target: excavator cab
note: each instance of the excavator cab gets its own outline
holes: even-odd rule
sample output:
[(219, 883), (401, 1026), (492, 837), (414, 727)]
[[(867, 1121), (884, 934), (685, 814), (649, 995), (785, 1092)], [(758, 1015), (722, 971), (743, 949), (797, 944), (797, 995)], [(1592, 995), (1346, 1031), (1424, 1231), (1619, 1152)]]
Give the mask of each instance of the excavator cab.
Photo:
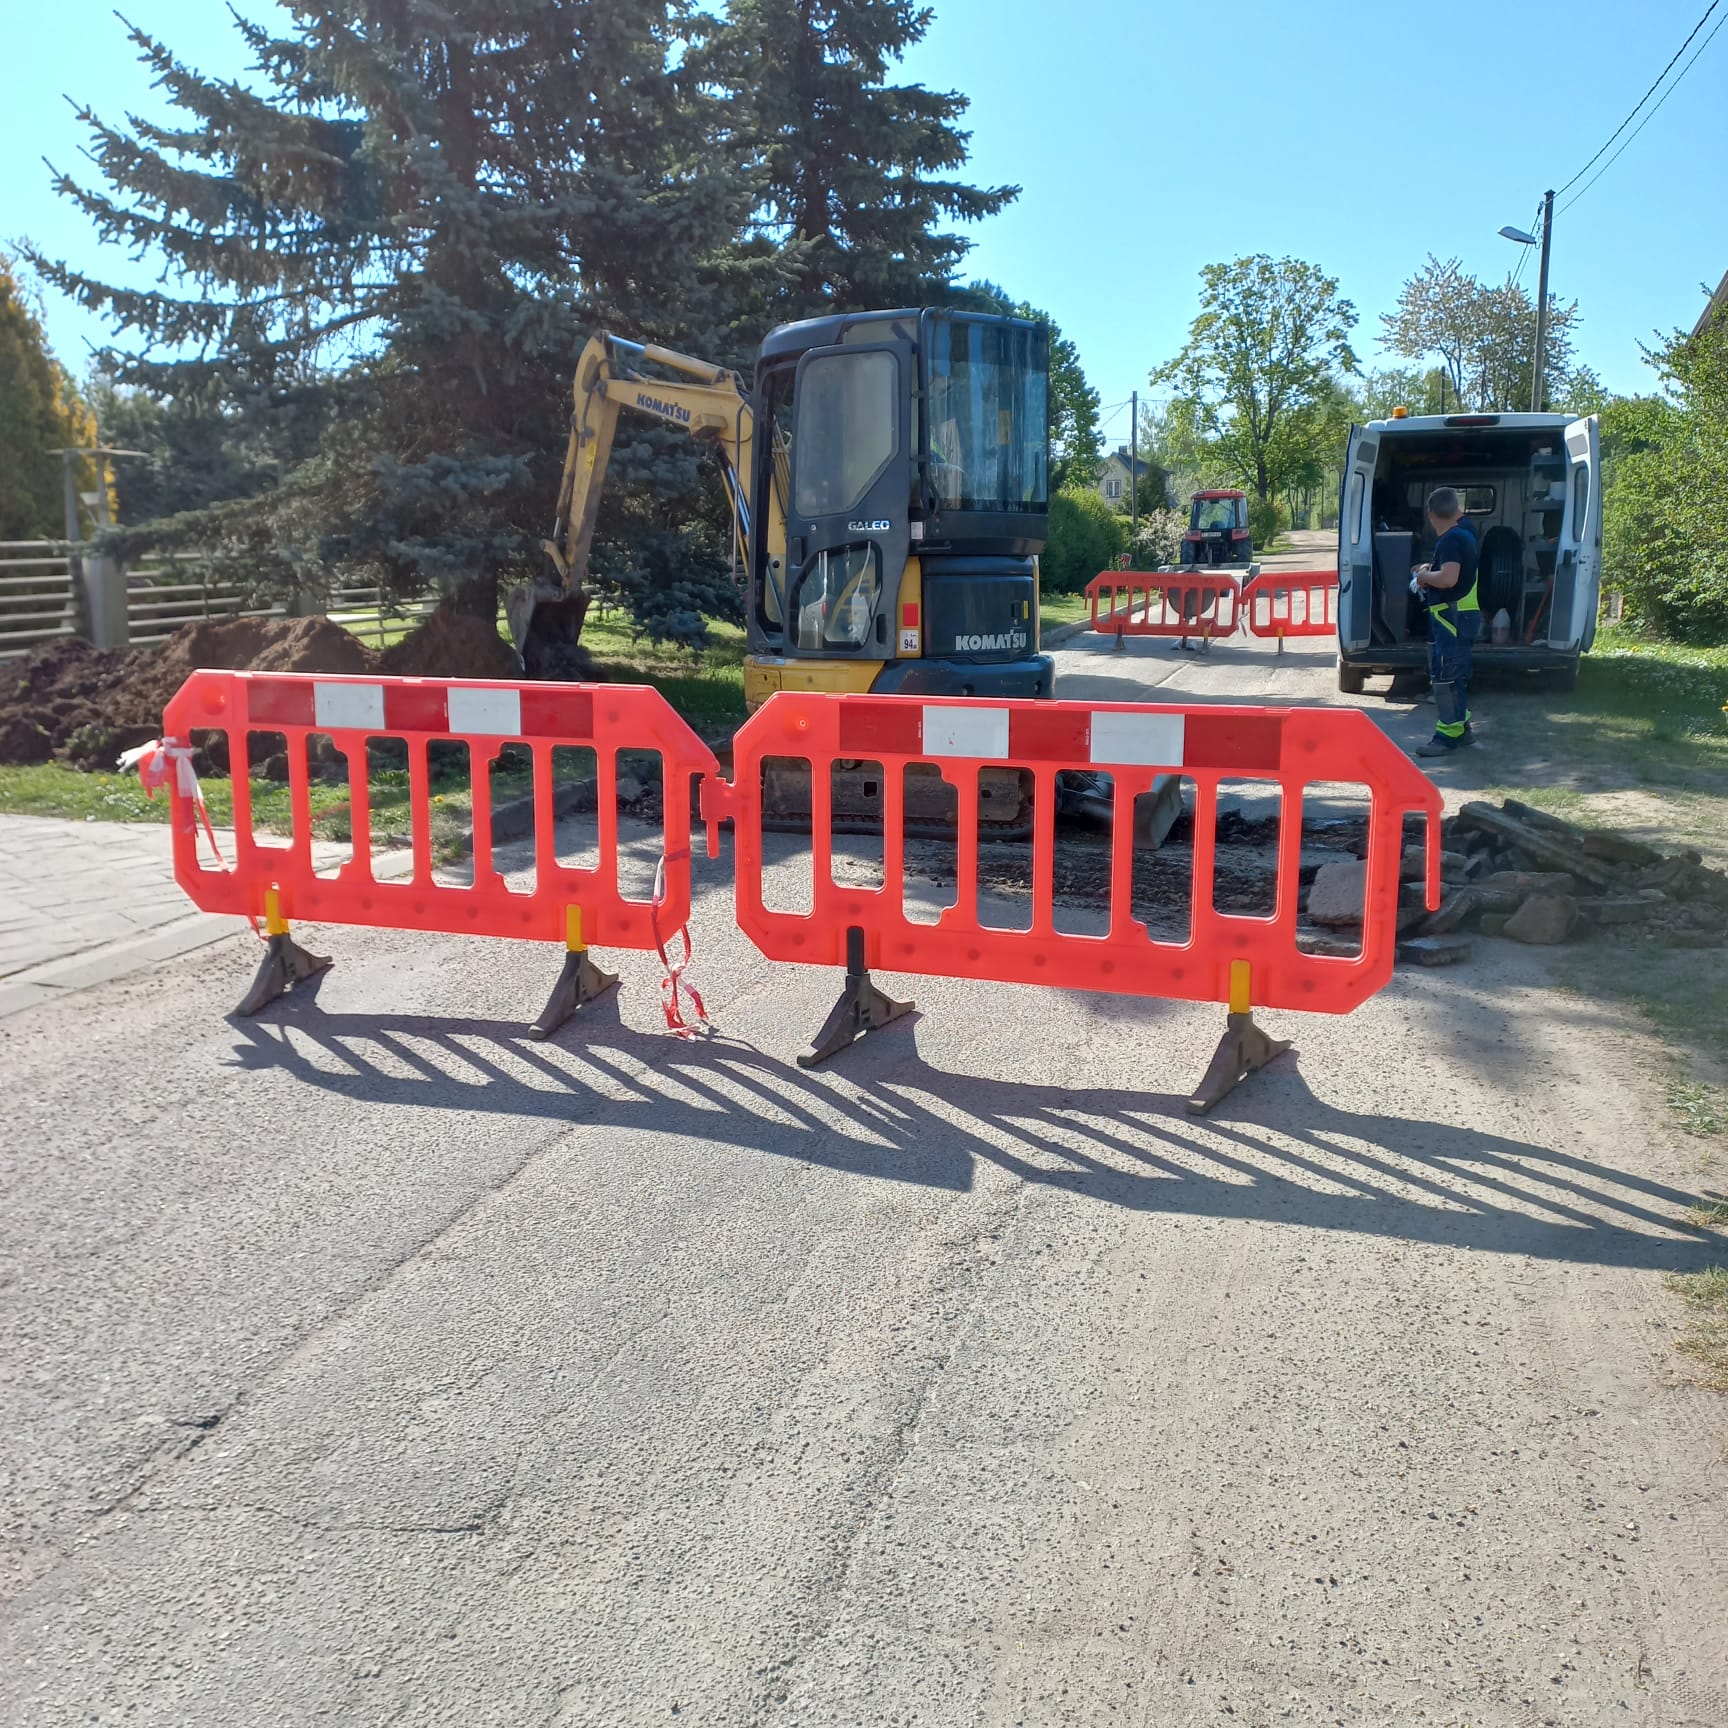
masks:
[(1048, 340), (1044, 327), (1021, 320), (927, 309), (820, 318), (778, 328), (763, 343), (753, 391), (758, 439), (751, 552), (746, 700), (752, 709), (778, 689), (1049, 696), (1052, 664), (1037, 653), (1036, 555), (1044, 545), (1048, 507)]

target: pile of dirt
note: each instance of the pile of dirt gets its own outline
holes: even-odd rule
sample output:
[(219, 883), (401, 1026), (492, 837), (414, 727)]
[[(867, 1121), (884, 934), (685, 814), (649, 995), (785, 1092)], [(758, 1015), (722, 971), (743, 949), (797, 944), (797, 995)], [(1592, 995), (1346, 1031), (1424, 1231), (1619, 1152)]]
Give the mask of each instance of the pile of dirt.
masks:
[(183, 627), (158, 648), (98, 649), (79, 639), (57, 639), (0, 668), (0, 763), (23, 764), (59, 760), (84, 768), (109, 768), (121, 751), (159, 735), (163, 709), (191, 671), (201, 668), (350, 675), (374, 672), (391, 675), (509, 679), (517, 675), (514, 655), (485, 620), (439, 608), (408, 636), (380, 655), (347, 630), (323, 618), (243, 618), (197, 623)]
[(453, 677), (511, 680), (519, 676), (515, 655), (490, 622), (482, 617), (441, 607), (433, 611), (415, 630), (378, 656), (377, 671), (390, 676)]
[(79, 639), (59, 639), (0, 669), (0, 763), (29, 763), (58, 759), (83, 767), (111, 767), (118, 752), (159, 735), (163, 708), (191, 671), (200, 667), (341, 674), (367, 671), (375, 657), (354, 635), (321, 617), (309, 618), (245, 618), (195, 623), (182, 628), (158, 648), (98, 649)]

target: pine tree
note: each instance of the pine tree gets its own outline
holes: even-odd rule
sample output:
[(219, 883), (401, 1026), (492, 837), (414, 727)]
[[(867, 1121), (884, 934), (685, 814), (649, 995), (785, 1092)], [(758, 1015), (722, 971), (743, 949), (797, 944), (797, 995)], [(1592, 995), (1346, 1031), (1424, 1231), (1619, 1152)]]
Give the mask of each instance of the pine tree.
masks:
[(770, 309), (771, 321), (835, 311), (914, 305), (947, 298), (970, 242), (945, 225), (979, 220), (1010, 203), (1018, 187), (979, 188), (944, 176), (966, 165), (970, 135), (956, 124), (969, 106), (965, 96), (887, 82), (893, 65), (927, 33), (932, 12), (912, 0), (731, 0), (692, 62), (705, 78), (731, 94), (737, 135), (751, 155), (759, 185), (758, 221), (764, 234), (785, 250), (793, 272)]
[[(589, 330), (607, 325), (678, 346), (736, 347), (735, 243), (749, 194), (718, 134), (714, 97), (699, 90), (684, 59), (684, 0), (343, 0), (296, 0), (284, 35), (240, 23), (261, 75), (258, 89), (206, 79), (143, 30), (131, 32), (146, 70), (180, 112), (178, 124), (117, 127), (83, 111), (106, 190), (58, 177), (104, 238), (160, 260), (168, 286), (142, 291), (103, 283), (51, 260), (36, 260), (48, 280), (115, 322), (130, 345), (104, 353), (100, 365), (118, 386), (231, 416), (248, 447), (274, 453), (282, 478), (268, 493), (179, 515), (155, 538), (222, 551), (229, 563), (287, 583), (378, 580), (397, 590), (459, 586), (477, 608), (493, 608), (498, 579), (531, 573), (555, 498), (572, 359)], [(649, 453), (646, 477), (688, 492), (695, 465)]]

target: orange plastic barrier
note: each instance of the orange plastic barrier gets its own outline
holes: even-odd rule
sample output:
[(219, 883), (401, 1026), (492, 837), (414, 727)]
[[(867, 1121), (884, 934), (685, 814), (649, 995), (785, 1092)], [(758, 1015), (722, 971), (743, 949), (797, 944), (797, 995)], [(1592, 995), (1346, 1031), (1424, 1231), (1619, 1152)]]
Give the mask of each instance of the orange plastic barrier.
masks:
[[(1278, 1050), (1251, 1022), (1253, 1006), (1347, 1013), (1385, 984), (1393, 968), (1405, 814), (1428, 817), (1427, 901), (1438, 906), (1440, 795), (1431, 781), (1363, 714), (1355, 711), (846, 696), (780, 692), (752, 717), (734, 738), (734, 784), (704, 783), (703, 814), (736, 822), (736, 911), (741, 929), (772, 960), (848, 966), (848, 987), (818, 1040), (813, 1062), (904, 1010), (869, 983), (870, 968), (1229, 1004), (1230, 1028), (1192, 1107), (1203, 1109)], [(1304, 952), (1296, 940), (1304, 788), (1314, 781), (1365, 784), (1371, 801), (1361, 953), (1352, 959)], [(1067, 769), (1107, 773), (1115, 786), (1108, 933), (1073, 935), (1055, 929), (1054, 832), (1056, 776)], [(1194, 782), (1192, 887), (1187, 940), (1157, 941), (1131, 909), (1134, 852), (1130, 801), (1173, 773)], [(985, 766), (1024, 768), (1035, 780), (1029, 930), (999, 930), (980, 921), (978, 902), (978, 774)], [(1217, 785), (1225, 778), (1261, 781), (1281, 795), (1275, 909), (1265, 918), (1220, 912), (1213, 906)], [(905, 910), (904, 772), (912, 763), (934, 763), (957, 789), (956, 899), (933, 923), (914, 921)], [(811, 764), (813, 889), (808, 914), (772, 910), (764, 901), (763, 763), (770, 758), (802, 758)], [(882, 764), (884, 809), (883, 884), (875, 889), (835, 881), (828, 812), (831, 764), (859, 759)]]
[[(653, 688), (197, 671), (189, 677), (165, 710), (161, 774), (172, 792), (175, 876), (190, 898), (205, 911), (246, 915), (267, 928), (271, 949), (241, 1012), (248, 1013), (330, 963), (300, 949), (288, 932), (292, 919), (560, 942), (568, 950), (564, 974), (536, 1030), (543, 1034), (611, 981), (586, 958), (587, 945), (664, 951), (663, 935), (683, 928), (690, 908), (691, 776), (718, 772), (714, 755)], [(233, 774), (234, 857), (230, 864), (201, 857), (201, 800), (184, 763), (196, 734), (225, 733), (230, 763), (247, 764), (252, 732), (284, 737), (293, 835), (280, 840), (255, 831), (247, 773)], [(621, 885), (616, 791), (620, 751), (659, 752), (663, 767), (664, 847), (659, 883), (650, 898), (628, 896)], [(473, 835), (471, 882), (435, 881), (428, 747), (439, 740), (468, 746)], [(514, 886), (494, 869), (490, 768), (507, 742), (531, 752), (534, 864), (532, 882)], [(405, 747), (412, 868), (400, 878), (374, 873), (371, 746), (392, 739)], [(552, 750), (572, 744), (595, 751), (597, 847), (591, 868), (559, 861)], [(352, 856), (333, 870), (317, 866), (313, 849), (314, 741), (323, 737), (344, 757)]]
[(1127, 636), (1175, 638), (1184, 646), (1190, 638), (1198, 638), (1204, 653), (1212, 638), (1236, 634), (1241, 614), (1241, 589), (1237, 578), (1227, 572), (1187, 571), (1158, 572), (1102, 571), (1087, 585), (1086, 594), (1091, 603), (1091, 630), (1116, 636), (1119, 649)]
[(1284, 637), (1329, 637), (1336, 633), (1339, 574), (1336, 570), (1258, 573), (1244, 588), (1242, 596), (1246, 629), (1257, 637), (1278, 639), (1281, 650)]

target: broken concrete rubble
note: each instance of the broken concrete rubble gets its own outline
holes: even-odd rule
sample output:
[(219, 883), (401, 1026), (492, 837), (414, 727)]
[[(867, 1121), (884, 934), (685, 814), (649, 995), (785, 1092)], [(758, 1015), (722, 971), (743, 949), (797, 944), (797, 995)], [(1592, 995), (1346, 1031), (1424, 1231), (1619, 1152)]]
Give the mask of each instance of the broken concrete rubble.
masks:
[(1361, 924), (1366, 893), (1367, 865), (1363, 860), (1342, 859), (1325, 864), (1317, 872), (1309, 892), (1307, 911), (1311, 923), (1324, 926), (1353, 926)]
[(1728, 874), (1705, 866), (1699, 854), (1687, 848), (1672, 856), (1632, 836), (1589, 829), (1508, 798), (1498, 808), (1485, 802), (1470, 802), (1441, 826), (1446, 846), (1466, 853), (1480, 870), (1468, 886), (1448, 895), (1438, 912), (1421, 927), (1423, 935), (1445, 935), (1475, 923), (1480, 933), (1549, 946), (1595, 930), (1612, 930), (1621, 938), (1647, 936), (1663, 942), (1714, 946), (1728, 938)]
[[(1671, 856), (1632, 836), (1586, 828), (1508, 798), (1500, 805), (1472, 801), (1441, 825), (1443, 901), (1436, 912), (1426, 910), (1424, 848), (1407, 846), (1400, 861), (1398, 956), (1409, 963), (1447, 964), (1467, 956), (1471, 930), (1536, 945), (1555, 945), (1601, 930), (1620, 940), (1643, 939), (1684, 946), (1719, 946), (1728, 940), (1728, 873), (1705, 866), (1699, 853), (1686, 848)], [(1338, 953), (1361, 922), (1368, 866), (1360, 859), (1333, 859), (1314, 872), (1307, 898), (1303, 945), (1308, 952)]]
[(1402, 940), (1397, 944), (1396, 955), (1398, 960), (1414, 964), (1432, 967), (1456, 964), (1470, 957), (1474, 945), (1468, 936), (1445, 935), (1437, 936), (1431, 935)]
[(1529, 896), (1507, 919), (1502, 932), (1506, 938), (1533, 945), (1557, 945), (1569, 938), (1579, 918), (1577, 903), (1567, 896), (1536, 894)]

